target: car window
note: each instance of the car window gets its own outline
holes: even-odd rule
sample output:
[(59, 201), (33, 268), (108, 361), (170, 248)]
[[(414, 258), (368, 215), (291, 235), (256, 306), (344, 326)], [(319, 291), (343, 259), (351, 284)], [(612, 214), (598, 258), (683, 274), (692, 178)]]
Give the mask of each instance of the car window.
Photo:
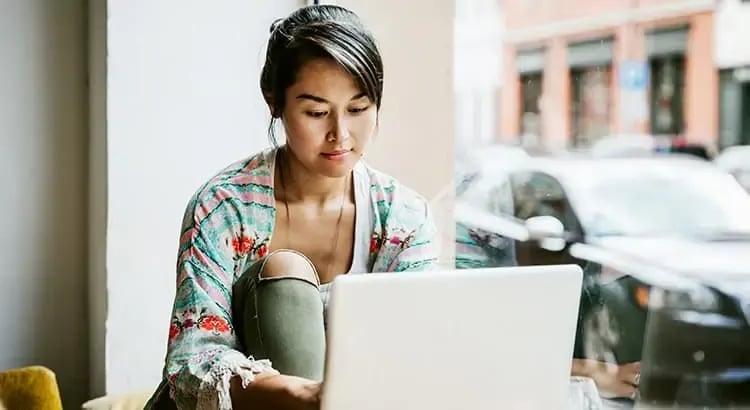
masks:
[(557, 179), (547, 174), (539, 172), (525, 172), (516, 174), (511, 177), (512, 195), (514, 202), (514, 215), (521, 220), (526, 220), (533, 217), (544, 216), (553, 216), (561, 221), (566, 230), (571, 230), (574, 226), (571, 209), (562, 186)]

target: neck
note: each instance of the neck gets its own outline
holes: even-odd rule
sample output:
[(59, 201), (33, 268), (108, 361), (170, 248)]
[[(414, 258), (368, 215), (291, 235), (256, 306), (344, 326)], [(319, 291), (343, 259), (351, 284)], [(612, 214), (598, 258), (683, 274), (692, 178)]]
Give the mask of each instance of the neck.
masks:
[(275, 173), (276, 189), (281, 188), (283, 200), (287, 202), (305, 202), (316, 203), (322, 206), (334, 199), (340, 201), (342, 196), (346, 194), (346, 185), (349, 180), (349, 176), (335, 178), (312, 174), (289, 152), (288, 148), (284, 146), (277, 151)]

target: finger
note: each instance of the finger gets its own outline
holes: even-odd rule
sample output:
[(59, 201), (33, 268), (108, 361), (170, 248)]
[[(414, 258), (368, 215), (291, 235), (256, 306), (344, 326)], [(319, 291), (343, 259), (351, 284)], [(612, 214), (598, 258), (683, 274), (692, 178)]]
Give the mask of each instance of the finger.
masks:
[(626, 383), (633, 386), (638, 386), (640, 377), (640, 373), (625, 373), (620, 375), (620, 381), (624, 383)]
[(640, 362), (632, 362), (634, 363), (629, 363), (621, 366), (621, 369), (626, 372), (631, 373), (640, 373), (641, 369), (641, 365)]
[(634, 398), (637, 390), (635, 386), (625, 383), (619, 383), (615, 388), (613, 393), (619, 397), (626, 398)]

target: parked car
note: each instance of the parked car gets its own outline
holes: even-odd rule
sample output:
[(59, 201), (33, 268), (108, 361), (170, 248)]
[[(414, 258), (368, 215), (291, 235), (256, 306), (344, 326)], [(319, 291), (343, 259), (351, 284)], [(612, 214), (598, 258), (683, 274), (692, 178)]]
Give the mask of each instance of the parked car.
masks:
[(590, 153), (595, 157), (601, 158), (606, 157), (643, 156), (650, 155), (657, 151), (659, 144), (656, 138), (650, 135), (638, 134), (630, 135), (612, 135), (601, 138), (594, 143), (590, 148)]
[(604, 158), (645, 156), (656, 155), (668, 153), (675, 154), (682, 154), (705, 160), (711, 159), (711, 154), (706, 146), (700, 143), (692, 142), (683, 137), (661, 136), (656, 136), (645, 134), (624, 134), (622, 135), (612, 135), (601, 138), (589, 148), (589, 152), (593, 157)]
[[(475, 176), (457, 198), (457, 228), (513, 239), (517, 264), (524, 265), (577, 263), (584, 268), (590, 302), (583, 306), (578, 339), (586, 357), (622, 363), (642, 361), (644, 352), (656, 358), (647, 360), (652, 389), (642, 392), (654, 399), (675, 400), (692, 380), (700, 380), (705, 385), (718, 386), (727, 384), (727, 372), (747, 369), (740, 384), (750, 389), (750, 206), (750, 198), (731, 176), (705, 161), (677, 155), (653, 155), (639, 158), (533, 158), (497, 172)], [(704, 355), (698, 361), (692, 354), (699, 351)]]
[(750, 146), (737, 146), (725, 149), (715, 160), (715, 164), (721, 169), (733, 175), (744, 188), (746, 191), (750, 192)]

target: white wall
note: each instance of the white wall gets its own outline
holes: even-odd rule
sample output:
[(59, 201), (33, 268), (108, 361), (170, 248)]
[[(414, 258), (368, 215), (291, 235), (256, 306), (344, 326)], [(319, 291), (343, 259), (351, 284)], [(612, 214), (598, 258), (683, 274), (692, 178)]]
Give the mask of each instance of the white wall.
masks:
[(287, 14), (302, 2), (295, 0), (254, 1), (228, 0), (209, 2), (198, 0), (181, 1), (178, 6), (173, 0), (108, 0), (106, 94), (107, 212), (106, 263), (107, 288), (106, 391), (112, 393), (154, 388), (158, 384), (165, 352), (169, 318), (175, 283), (175, 265), (181, 217), (190, 195), (219, 169), (266, 146), (267, 112), (260, 94), (258, 82), (268, 28), (273, 19)]
[(85, 8), (83, 0), (0, 0), (0, 177), (3, 183), (0, 205), (2, 235), (0, 243), (0, 369), (37, 364), (44, 365), (56, 372), (66, 408), (74, 408), (86, 397), (88, 389), (88, 365), (86, 327), (86, 134)]
[(720, 68), (729, 68), (750, 65), (750, 47), (747, 46), (747, 40), (750, 36), (750, 3), (743, 3), (739, 0), (721, 0), (718, 4), (715, 16), (715, 34), (714, 39), (716, 64)]
[(373, 31), (382, 52), (385, 66), (383, 107), (378, 135), (366, 157), (374, 166), (397, 177), (430, 199), (452, 181), (454, 118), (453, 90), (454, 0), (412, 0), (408, 1), (390, 0), (339, 0), (323, 2), (338, 4), (349, 8), (358, 13)]

